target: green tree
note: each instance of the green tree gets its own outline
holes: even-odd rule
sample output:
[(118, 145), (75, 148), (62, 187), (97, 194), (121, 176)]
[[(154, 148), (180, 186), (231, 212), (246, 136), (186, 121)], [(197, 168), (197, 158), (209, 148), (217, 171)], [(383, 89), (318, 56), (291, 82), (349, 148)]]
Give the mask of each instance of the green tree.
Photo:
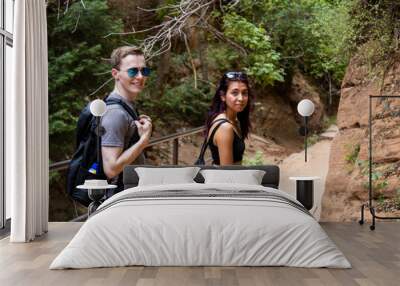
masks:
[(296, 67), (317, 78), (323, 78), (328, 73), (332, 75), (337, 85), (339, 85), (344, 74), (344, 71), (349, 59), (349, 53), (347, 53), (347, 38), (352, 32), (349, 17), (350, 4), (353, 0), (300, 0), (296, 1), (288, 0), (271, 0), (259, 1), (241, 0), (239, 6), (238, 13), (257, 26), (263, 27), (271, 40), (271, 48), (280, 54), (280, 66), (286, 70), (288, 74)]
[[(66, 155), (71, 155), (76, 125), (77, 117), (87, 102), (96, 97), (103, 97), (105, 93), (110, 91), (105, 89), (92, 96), (88, 96), (112, 76), (109, 72), (110, 68), (106, 60), (112, 51), (120, 42), (118, 38), (104, 38), (104, 36), (112, 32), (120, 32), (124, 30), (121, 20), (114, 17), (109, 10), (105, 0), (94, 0), (85, 2), (85, 8), (79, 1), (70, 3), (68, 10), (59, 10), (58, 1), (49, 1), (47, 10), (48, 16), (49, 84), (49, 127), (51, 151), (51, 157), (65, 158)], [(60, 144), (61, 140), (65, 144)]]
[(258, 27), (245, 18), (234, 13), (230, 13), (223, 16), (224, 30), (225, 35), (241, 45), (248, 51), (248, 55), (244, 61), (247, 73), (260, 85), (272, 85), (276, 81), (283, 81), (283, 71), (279, 66), (279, 54), (272, 48), (270, 39), (266, 32), (262, 27)]
[(366, 0), (354, 0), (351, 6), (351, 23), (354, 30), (352, 35), (350, 44), (353, 51), (362, 51), (358, 54), (363, 54), (365, 59), (374, 64), (380, 64), (389, 61), (393, 59), (392, 54), (398, 51), (400, 39), (400, 2), (396, 0), (382, 0), (378, 1)]

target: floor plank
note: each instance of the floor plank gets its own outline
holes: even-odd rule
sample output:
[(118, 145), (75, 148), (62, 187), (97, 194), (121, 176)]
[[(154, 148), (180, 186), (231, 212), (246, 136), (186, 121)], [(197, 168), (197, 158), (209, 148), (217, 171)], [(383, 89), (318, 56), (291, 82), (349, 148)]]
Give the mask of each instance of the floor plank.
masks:
[(316, 269), (281, 267), (129, 267), (108, 268), (75, 270), (64, 270), (50, 271), (48, 267), (57, 254), (63, 249), (79, 229), (82, 223), (50, 223), (49, 232), (31, 243), (10, 243), (8, 238), (0, 240), (0, 285), (4, 286), (31, 285), (64, 285), (68, 286), (79, 285), (125, 285), (148, 286), (178, 286), (183, 285), (206, 286), (226, 285), (233, 286), (296, 285), (312, 286), (317, 285), (391, 286), (398, 285), (398, 273), (400, 273), (400, 222), (379, 222), (375, 231), (370, 231), (367, 225), (361, 226), (355, 223), (320, 223), (330, 237), (344, 253), (352, 264), (353, 269)]

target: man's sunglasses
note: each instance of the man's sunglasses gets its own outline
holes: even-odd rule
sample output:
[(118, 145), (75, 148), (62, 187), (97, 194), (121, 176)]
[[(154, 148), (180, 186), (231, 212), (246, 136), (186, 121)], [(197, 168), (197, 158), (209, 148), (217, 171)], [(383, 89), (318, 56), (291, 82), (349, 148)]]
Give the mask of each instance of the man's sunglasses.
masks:
[(150, 75), (151, 71), (152, 70), (148, 67), (146, 67), (140, 68), (133, 67), (126, 70), (126, 73), (127, 71), (129, 77), (132, 78), (137, 76), (139, 72), (143, 75), (141, 76), (148, 77)]
[(247, 76), (248, 75), (242, 72), (228, 72), (223, 75), (228, 79), (233, 80), (248, 80)]

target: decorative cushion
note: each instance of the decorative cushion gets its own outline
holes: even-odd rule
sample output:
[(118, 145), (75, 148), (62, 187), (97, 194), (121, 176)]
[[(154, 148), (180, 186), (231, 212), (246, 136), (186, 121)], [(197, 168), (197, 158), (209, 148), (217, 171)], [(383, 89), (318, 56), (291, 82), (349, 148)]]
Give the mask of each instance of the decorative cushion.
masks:
[(201, 170), (200, 173), (204, 178), (206, 183), (229, 183), (244, 184), (257, 185), (261, 185), (264, 176), (266, 172), (262, 170), (230, 170), (210, 169), (205, 170)]
[(173, 168), (156, 168), (136, 167), (135, 170), (139, 177), (138, 185), (141, 186), (151, 185), (174, 184), (195, 183), (194, 179), (201, 168), (197, 167), (193, 167)]

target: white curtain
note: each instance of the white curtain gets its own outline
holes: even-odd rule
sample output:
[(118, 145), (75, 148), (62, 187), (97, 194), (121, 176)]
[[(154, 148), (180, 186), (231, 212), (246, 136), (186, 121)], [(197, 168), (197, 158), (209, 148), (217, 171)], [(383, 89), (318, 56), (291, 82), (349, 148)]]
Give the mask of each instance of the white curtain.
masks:
[(48, 85), (46, 5), (45, 0), (19, 0), (15, 2), (14, 35), (14, 51), (13, 93), (6, 98), (6, 187), (11, 189), (11, 231), (10, 242), (28, 242), (48, 231), (48, 181), (49, 174), (48, 157)]

